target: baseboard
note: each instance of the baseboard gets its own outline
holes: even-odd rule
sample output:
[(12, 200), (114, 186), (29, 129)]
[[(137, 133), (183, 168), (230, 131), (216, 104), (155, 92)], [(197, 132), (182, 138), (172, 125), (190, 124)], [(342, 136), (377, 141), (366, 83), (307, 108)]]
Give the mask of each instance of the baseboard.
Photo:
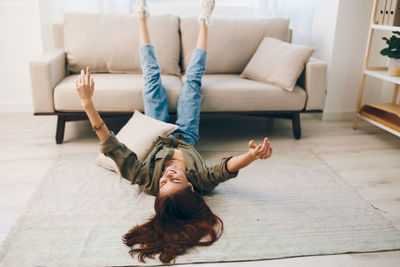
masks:
[(33, 104), (31, 103), (10, 103), (4, 104), (6, 103), (1, 103), (0, 106), (0, 113), (27, 113), (25, 112), (33, 113)]
[(303, 120), (303, 118), (306, 119), (313, 119), (322, 120), (322, 112), (320, 113), (300, 113), (300, 116)]
[(353, 112), (323, 112), (322, 119), (323, 120), (352, 120), (354, 117), (355, 113)]

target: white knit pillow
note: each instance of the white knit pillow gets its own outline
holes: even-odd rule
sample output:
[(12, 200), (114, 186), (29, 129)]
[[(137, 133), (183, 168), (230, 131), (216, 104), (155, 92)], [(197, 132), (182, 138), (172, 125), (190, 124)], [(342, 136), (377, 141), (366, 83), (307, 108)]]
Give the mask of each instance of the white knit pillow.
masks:
[[(177, 125), (164, 122), (147, 116), (136, 110), (131, 118), (121, 129), (116, 136), (120, 142), (126, 145), (131, 150), (136, 153), (139, 160), (145, 160), (151, 150), (158, 140), (158, 136), (166, 136), (170, 134), (178, 128)], [(94, 164), (119, 173), (118, 167), (112, 159), (101, 153), (100, 152)]]
[(265, 37), (260, 44), (249, 62), (240, 76), (240, 77), (251, 79), (276, 85), (277, 86), (288, 91), (292, 91), (307, 62), (311, 56), (316, 50), (316, 48), (302, 45), (297, 45), (284, 42), (275, 38)]

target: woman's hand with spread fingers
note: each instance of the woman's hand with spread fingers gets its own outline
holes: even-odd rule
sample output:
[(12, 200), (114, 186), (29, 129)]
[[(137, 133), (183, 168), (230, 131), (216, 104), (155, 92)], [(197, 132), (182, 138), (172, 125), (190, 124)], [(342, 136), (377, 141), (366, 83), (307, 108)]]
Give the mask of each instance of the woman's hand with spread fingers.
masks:
[(255, 140), (251, 140), (248, 145), (249, 149), (249, 153), (256, 159), (266, 159), (272, 156), (272, 148), (271, 146), (268, 138), (264, 138), (264, 140), (262, 144), (256, 145), (254, 141)]
[(269, 138), (264, 138), (264, 140), (262, 144), (256, 145), (253, 139), (248, 143), (249, 151), (244, 154), (233, 157), (227, 161), (227, 168), (229, 172), (234, 172), (239, 170), (247, 166), (257, 159), (266, 159), (272, 156), (272, 148), (268, 139)]
[(88, 66), (86, 69), (86, 75), (84, 70), (82, 68), (81, 73), (81, 74), (77, 80), (76, 83), (76, 89), (82, 105), (84, 105), (91, 101), (92, 95), (93, 97), (94, 87), (95, 84), (93, 78), (91, 78), (90, 73), (90, 69)]

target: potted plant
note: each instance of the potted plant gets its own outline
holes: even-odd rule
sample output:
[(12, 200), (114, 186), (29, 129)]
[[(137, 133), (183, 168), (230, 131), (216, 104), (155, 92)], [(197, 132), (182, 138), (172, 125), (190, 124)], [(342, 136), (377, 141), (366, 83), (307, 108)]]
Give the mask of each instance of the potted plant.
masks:
[(390, 60), (389, 61), (389, 65), (388, 70), (390, 75), (395, 76), (400, 76), (400, 40), (396, 35), (399, 35), (400, 37), (400, 31), (393, 31), (394, 35), (392, 35), (389, 39), (385, 37), (381, 38), (386, 41), (388, 47), (381, 50), (380, 54), (384, 56), (388, 56)]

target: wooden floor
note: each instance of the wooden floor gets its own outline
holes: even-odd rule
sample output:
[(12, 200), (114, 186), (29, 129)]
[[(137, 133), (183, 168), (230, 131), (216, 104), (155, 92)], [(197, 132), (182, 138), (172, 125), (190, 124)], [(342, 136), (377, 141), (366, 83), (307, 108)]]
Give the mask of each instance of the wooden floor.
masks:
[[(204, 115), (201, 119), (201, 137), (196, 146), (200, 152), (220, 150), (237, 151), (238, 154), (246, 151), (248, 140), (253, 139), (260, 141), (265, 135), (270, 138), (274, 150), (290, 147), (311, 149), (340, 175), (385, 217), (400, 230), (400, 139), (361, 120), (358, 130), (352, 130), (352, 121), (322, 121), (313, 115), (302, 115), (302, 140), (295, 140), (291, 135), (291, 121), (273, 118), (226, 115)], [(35, 116), (25, 113), (0, 114), (0, 244), (4, 239), (8, 232), (24, 208), (31, 195), (58, 154), (91, 152), (95, 153), (99, 151), (96, 137), (90, 129), (88, 121), (68, 122), (66, 126), (65, 142), (59, 146), (55, 144), (55, 134), (56, 118), (52, 116)], [(359, 253), (324, 256), (302, 257), (274, 260), (249, 262), (210, 264), (203, 264), (203, 266), (361, 266), (400, 266), (400, 250), (389, 252)], [(114, 131), (118, 130), (127, 119), (115, 119), (105, 121)]]

